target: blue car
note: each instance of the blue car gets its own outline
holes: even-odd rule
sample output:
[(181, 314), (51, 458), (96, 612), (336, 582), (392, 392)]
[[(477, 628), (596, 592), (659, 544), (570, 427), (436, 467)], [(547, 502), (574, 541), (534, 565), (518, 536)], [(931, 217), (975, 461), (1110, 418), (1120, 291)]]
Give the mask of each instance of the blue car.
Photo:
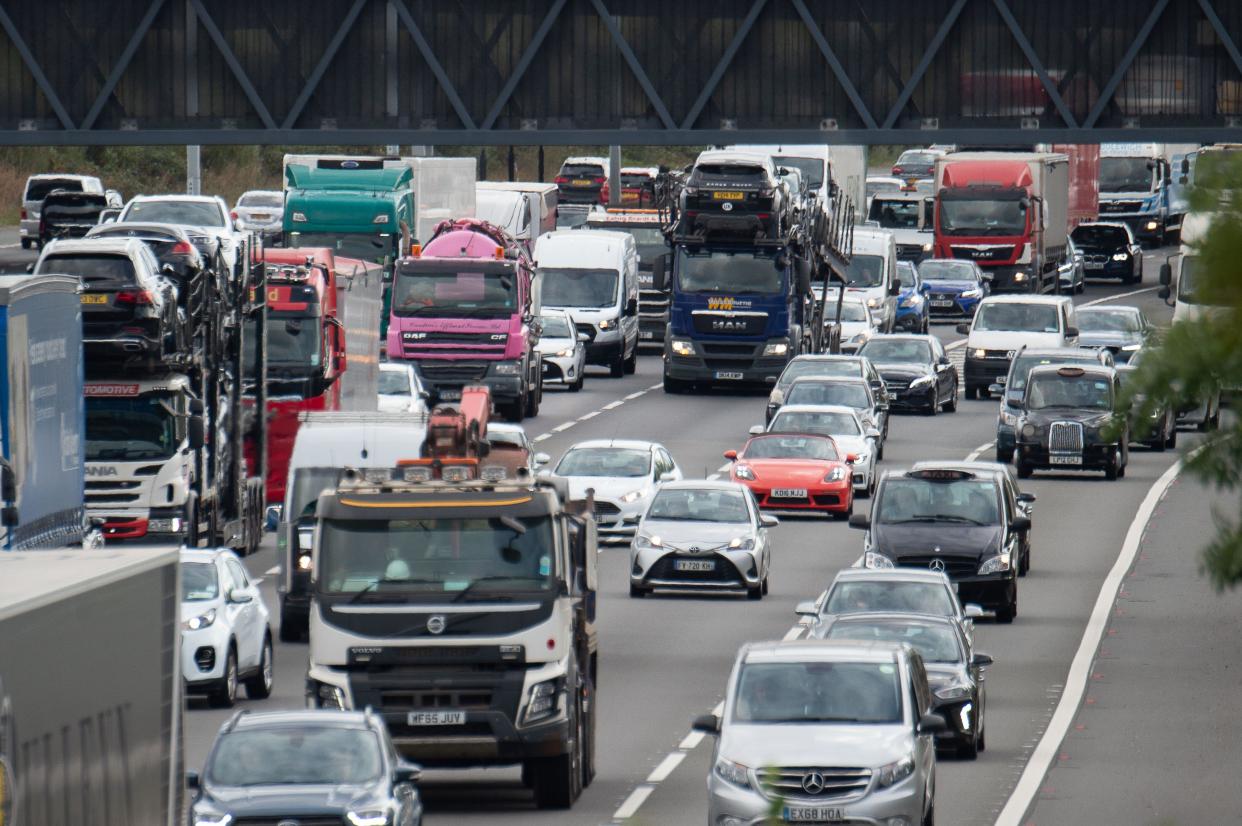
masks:
[(990, 294), (991, 275), (986, 273), (973, 261), (953, 259), (929, 259), (919, 264), (919, 273), (923, 286), (928, 311), (932, 317), (954, 319), (961, 318), (972, 319), (981, 300)]
[(894, 331), (904, 331), (916, 333), (927, 333), (929, 323), (929, 310), (918, 268), (911, 261), (897, 261), (897, 277), (901, 287), (897, 302), (897, 311), (894, 324)]

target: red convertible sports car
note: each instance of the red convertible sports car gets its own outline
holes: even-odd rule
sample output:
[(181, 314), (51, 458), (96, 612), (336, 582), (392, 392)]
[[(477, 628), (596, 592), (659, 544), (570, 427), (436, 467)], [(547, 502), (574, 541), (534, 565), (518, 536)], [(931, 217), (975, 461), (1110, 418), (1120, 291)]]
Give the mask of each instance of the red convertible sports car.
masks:
[(730, 478), (747, 486), (755, 496), (761, 508), (788, 511), (807, 511), (831, 513), (837, 519), (847, 519), (853, 510), (853, 493), (850, 468), (846, 462), (851, 458), (841, 454), (832, 438), (820, 435), (793, 433), (772, 433), (753, 436), (740, 451), (729, 450), (723, 455), (732, 462)]

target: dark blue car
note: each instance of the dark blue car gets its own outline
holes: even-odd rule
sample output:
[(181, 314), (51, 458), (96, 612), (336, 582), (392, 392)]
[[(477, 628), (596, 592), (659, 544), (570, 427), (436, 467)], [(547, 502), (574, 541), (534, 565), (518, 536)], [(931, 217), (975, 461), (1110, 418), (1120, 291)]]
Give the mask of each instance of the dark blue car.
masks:
[(911, 261), (897, 261), (897, 277), (901, 287), (897, 302), (897, 309), (894, 326), (896, 330), (918, 333), (927, 333), (929, 323), (929, 310), (918, 268)]
[(928, 311), (933, 318), (972, 318), (980, 301), (990, 294), (990, 274), (984, 273), (978, 265), (972, 261), (952, 259), (930, 259), (919, 264), (919, 272), (923, 285)]

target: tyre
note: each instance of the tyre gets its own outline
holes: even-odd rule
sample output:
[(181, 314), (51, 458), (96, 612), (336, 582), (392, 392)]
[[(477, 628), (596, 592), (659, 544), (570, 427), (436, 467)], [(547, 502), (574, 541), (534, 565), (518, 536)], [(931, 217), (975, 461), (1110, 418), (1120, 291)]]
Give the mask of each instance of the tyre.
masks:
[(877, 446), (877, 450), (876, 457), (878, 461), (882, 461), (884, 458), (884, 446), (886, 439), (881, 438)]
[(933, 802), (922, 822), (922, 826), (935, 826), (934, 802)]
[(965, 398), (968, 400), (973, 400), (980, 397), (979, 393), (980, 389), (979, 387), (968, 383), (965, 388)]
[(995, 614), (997, 622), (1001, 624), (1011, 624), (1017, 613), (1017, 606), (1015, 601), (997, 609)]
[(998, 447), (995, 453), (996, 461), (1003, 464), (1012, 463), (1014, 453), (1012, 449), (1002, 449)]
[(647, 589), (634, 585), (632, 582), (629, 587), (629, 594), (631, 598), (643, 598), (647, 596)]
[(636, 343), (634, 349), (628, 358), (623, 361), (623, 370), (626, 375), (631, 375), (636, 372), (638, 348)]
[(1033, 468), (1028, 464), (1024, 462), (1020, 459), (1016, 459), (1015, 462), (1017, 475), (1021, 479), (1026, 479), (1031, 477), (1033, 473)]
[(769, 593), (769, 579), (766, 575), (762, 583), (762, 594), (766, 597)]
[(523, 393), (508, 406), (506, 416), (511, 422), (520, 423), (526, 416), (526, 408), (527, 394)]
[(1019, 567), (1018, 572), (1019, 576), (1026, 576), (1030, 569), (1030, 547), (1025, 547), (1020, 554)]
[(848, 520), (851, 515), (852, 508), (851, 510), (835, 512), (831, 514), (832, 518), (836, 521), (844, 521)]
[(582, 390), (584, 383), (584, 376), (582, 371), (579, 371), (578, 377), (569, 387), (570, 392), (578, 392)]
[(959, 743), (956, 750), (956, 755), (958, 759), (970, 761), (976, 760), (979, 752), (977, 736), (972, 736), (967, 742)]
[(1114, 481), (1121, 477), (1121, 467), (1119, 454), (1115, 452), (1113, 456), (1105, 466), (1104, 470), (1106, 479), (1110, 481)]
[(21, 247), (23, 250), (27, 250), (31, 249), (32, 245), (32, 240), (29, 238), (21, 238)]
[(532, 784), (536, 806), (540, 809), (569, 809), (581, 793), (583, 775), (582, 770), (585, 729), (581, 705), (581, 692), (577, 689), (578, 679), (575, 671), (571, 671), (569, 684), (573, 687), (571, 695), (569, 728), (573, 735), (569, 753), (531, 761)]
[(260, 662), (258, 671), (252, 676), (246, 679), (244, 683), (248, 698), (254, 700), (266, 699), (271, 694), (273, 682), (273, 646), (269, 632), (264, 639)]
[(235, 704), (238, 685), (238, 672), (237, 657), (235, 647), (230, 644), (226, 659), (225, 672), (219, 683), (211, 692), (208, 697), (210, 705), (217, 708), (230, 708)]
[(527, 402), (527, 415), (532, 418), (537, 416), (540, 408), (542, 395), (542, 384), (541, 382), (528, 393)]
[(615, 359), (609, 364), (610, 376), (613, 378), (621, 378), (625, 373), (625, 361), (622, 353), (618, 353)]
[(944, 411), (949, 413), (956, 412), (957, 408), (958, 386), (954, 383), (949, 397), (943, 406)]
[(761, 582), (761, 584), (752, 588), (747, 588), (747, 600), (758, 601), (762, 599), (764, 592), (764, 583)]
[(934, 392), (932, 399), (928, 405), (923, 411), (925, 415), (933, 417), (936, 416), (939, 410), (940, 404)]
[(1085, 293), (1085, 278), (1080, 280), (1077, 286), (1076, 291), (1079, 295)]
[(1178, 435), (1176, 422), (1170, 415), (1170, 425), (1166, 441), (1166, 446), (1168, 449), (1172, 449), (1176, 448)]

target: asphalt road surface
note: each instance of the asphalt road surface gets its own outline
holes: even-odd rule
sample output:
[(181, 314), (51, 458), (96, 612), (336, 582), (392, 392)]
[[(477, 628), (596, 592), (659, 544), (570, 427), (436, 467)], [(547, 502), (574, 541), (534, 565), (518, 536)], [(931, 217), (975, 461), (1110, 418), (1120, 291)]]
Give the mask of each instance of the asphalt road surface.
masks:
[[(628, 598), (626, 548), (606, 547), (601, 556), (598, 776), (570, 812), (537, 812), (515, 769), (427, 772), (421, 787), (431, 824), (704, 824), (706, 809), (704, 780), (711, 760), (712, 741), (689, 733), (690, 720), (719, 703), (736, 650), (742, 642), (784, 637), (795, 623), (794, 603), (814, 597), (859, 554), (862, 533), (822, 518), (786, 519), (777, 527), (770, 595), (759, 603), (730, 596)], [(1134, 449), (1126, 479), (1109, 483), (1099, 474), (1038, 475), (1023, 486), (1037, 494), (1031, 573), (1020, 581), (1019, 615), (1011, 627), (982, 621), (977, 632), (978, 648), (996, 657), (988, 677), (988, 750), (975, 762), (941, 761), (936, 809), (942, 824), (993, 824), (1013, 792), (1057, 706), (1099, 593), (1150, 488), (1177, 460), (1177, 454)], [(1209, 777), (1233, 762), (1232, 737), (1181, 737), (1172, 719), (1139, 734), (1132, 731), (1166, 714), (1197, 715), (1194, 709), (1172, 703), (1167, 691), (1193, 692), (1189, 678), (1148, 667), (1142, 634), (1154, 635), (1159, 613), (1142, 622), (1138, 617), (1120, 621), (1129, 649), (1106, 641), (1110, 657), (1134, 657), (1125, 668), (1105, 668), (1099, 699), (1125, 706), (1126, 713), (1089, 712), (1090, 738), (1075, 730), (1069, 761), (1052, 772), (1050, 792), (1037, 771), (1035, 821), (1041, 825), (1077, 822), (1145, 824), (1156, 820), (1110, 817), (1117, 784), (1141, 779), (1109, 761), (1116, 751), (1140, 746), (1153, 750), (1143, 765), (1164, 801), (1192, 803), (1191, 788), (1164, 779), (1160, 771), (1179, 762), (1178, 749), (1213, 749), (1203, 759)], [(689, 477), (720, 473), (723, 451), (741, 446), (749, 426), (763, 421), (764, 396), (732, 394), (669, 397), (660, 390), (660, 358), (646, 355), (635, 374), (618, 380), (592, 374), (581, 393), (548, 392), (539, 418), (526, 422), (527, 431), (554, 459), (578, 440), (605, 437), (653, 438), (667, 446)], [(901, 467), (922, 459), (990, 458), (998, 402), (962, 400), (956, 414), (894, 416), (883, 468)], [(1205, 534), (1201, 503), (1179, 493), (1161, 507), (1191, 507), (1157, 526), (1180, 540), (1172, 557), (1140, 562), (1147, 577), (1124, 598), (1195, 600), (1203, 590), (1192, 554)], [(274, 694), (269, 700), (239, 702), (240, 708), (273, 709), (302, 706), (307, 647), (278, 643)], [(1171, 313), (1155, 295), (1155, 275), (1164, 251), (1148, 253), (1145, 285), (1090, 284), (1078, 303), (1115, 300), (1143, 307), (1154, 321), (1166, 324)], [(1204, 666), (1197, 650), (1188, 650), (1210, 612), (1205, 606), (1152, 638), (1171, 653), (1182, 675)], [(193, 703), (186, 717), (186, 763), (199, 768), (226, 713)], [(277, 623), (273, 542), (269, 536), (260, 552), (245, 561), (252, 574), (269, 578), (262, 588)], [(1238, 680), (1218, 667), (1202, 672), (1219, 687), (1212, 708), (1221, 709)], [(1236, 812), (1239, 793), (1215, 783), (1210, 790), (1233, 801), (1220, 812)], [(951, 325), (934, 325), (932, 331), (948, 343), (961, 339)], [(1160, 570), (1180, 567), (1180, 580), (1158, 580)], [(1078, 817), (1079, 801), (1092, 801), (1093, 818)], [(1078, 767), (1101, 770), (1098, 781), (1085, 777)], [(1223, 627), (1212, 640), (1233, 642)], [(961, 346), (950, 350), (960, 365)]]

